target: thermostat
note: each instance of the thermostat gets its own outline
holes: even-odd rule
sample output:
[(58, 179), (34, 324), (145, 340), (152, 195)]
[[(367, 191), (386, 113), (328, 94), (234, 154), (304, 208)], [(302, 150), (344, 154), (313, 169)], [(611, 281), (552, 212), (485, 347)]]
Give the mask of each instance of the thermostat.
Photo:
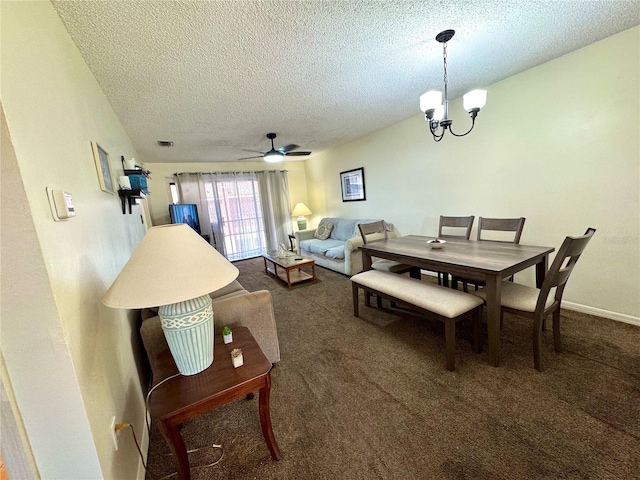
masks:
[(73, 217), (76, 215), (71, 193), (60, 190), (54, 190), (48, 187), (46, 188), (53, 217), (55, 221), (65, 220)]

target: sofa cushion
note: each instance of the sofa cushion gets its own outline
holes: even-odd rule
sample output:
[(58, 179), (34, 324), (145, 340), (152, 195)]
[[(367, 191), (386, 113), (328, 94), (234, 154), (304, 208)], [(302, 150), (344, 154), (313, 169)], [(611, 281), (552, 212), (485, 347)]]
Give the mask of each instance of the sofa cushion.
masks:
[(300, 249), (319, 255), (331, 256), (331, 258), (344, 258), (344, 241), (336, 240), (329, 238), (325, 240), (321, 240), (313, 238), (315, 239), (304, 240), (300, 241)]
[(325, 240), (329, 238), (333, 228), (333, 224), (325, 219), (323, 219), (318, 226), (314, 234), (314, 237), (321, 240)]
[(330, 237), (335, 240), (346, 241), (354, 236), (354, 230), (356, 227), (356, 219), (332, 218), (326, 218), (327, 221), (331, 222), (334, 226), (332, 231)]

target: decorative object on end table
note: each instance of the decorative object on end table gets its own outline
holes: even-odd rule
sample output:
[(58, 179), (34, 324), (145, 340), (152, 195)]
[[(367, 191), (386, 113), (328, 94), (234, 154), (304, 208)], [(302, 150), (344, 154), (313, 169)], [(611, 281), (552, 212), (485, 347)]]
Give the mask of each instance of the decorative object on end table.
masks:
[(232, 331), (228, 326), (225, 326), (222, 331), (224, 344), (228, 344), (233, 342), (233, 338)]
[(364, 170), (361, 166), (361, 168), (345, 171), (340, 173), (342, 196), (342, 202), (353, 201), (366, 201), (364, 177)]
[(237, 348), (231, 351), (232, 362), (235, 369), (243, 365), (243, 359), (242, 350)]
[(213, 361), (213, 346), (214, 324), (210, 293), (227, 285), (236, 279), (239, 273), (238, 269), (212, 247), (186, 223), (151, 227), (102, 299), (103, 303), (109, 307), (133, 309), (159, 306), (161, 324), (168, 344), (179, 371), (184, 375), (193, 375), (206, 369)]
[(109, 154), (96, 142), (91, 141), (91, 144), (98, 177), (101, 190), (107, 193), (114, 194), (114, 184), (109, 161)]
[(311, 215), (312, 213), (308, 207), (303, 203), (297, 203), (294, 208), (291, 215), (297, 217), (298, 230), (305, 230), (307, 227), (306, 215)]

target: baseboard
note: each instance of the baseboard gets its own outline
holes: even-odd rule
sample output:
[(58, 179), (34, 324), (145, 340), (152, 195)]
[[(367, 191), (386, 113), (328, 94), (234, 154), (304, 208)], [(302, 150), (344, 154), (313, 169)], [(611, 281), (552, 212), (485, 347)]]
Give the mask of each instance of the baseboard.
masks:
[[(562, 308), (569, 310), (601, 317), (613, 320), (638, 326), (640, 326), (640, 317), (637, 317), (629, 315), (579, 304), (571, 302), (563, 301), (562, 304)], [(429, 271), (421, 270), (423, 275), (437, 276), (437, 273)]]
[(562, 303), (562, 308), (601, 317), (613, 320), (638, 326), (640, 326), (640, 317), (636, 317), (629, 315), (597, 308), (564, 301)]

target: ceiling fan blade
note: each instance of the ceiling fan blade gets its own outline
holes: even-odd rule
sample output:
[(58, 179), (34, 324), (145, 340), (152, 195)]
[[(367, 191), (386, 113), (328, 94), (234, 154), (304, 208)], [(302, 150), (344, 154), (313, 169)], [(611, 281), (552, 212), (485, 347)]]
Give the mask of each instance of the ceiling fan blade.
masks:
[(258, 155), (260, 156), (255, 156), (240, 158), (236, 160), (246, 160), (250, 159), (263, 158), (263, 155)]
[(307, 151), (303, 151), (299, 152), (290, 152), (284, 154), (287, 156), (306, 156), (311, 154), (313, 152)]
[(263, 154), (266, 152), (254, 150), (248, 149), (241, 149), (242, 151), (261, 154), (265, 155)]
[(299, 148), (299, 146), (294, 144), (290, 144), (281, 147), (276, 150), (284, 154), (285, 154), (290, 151), (295, 149)]

